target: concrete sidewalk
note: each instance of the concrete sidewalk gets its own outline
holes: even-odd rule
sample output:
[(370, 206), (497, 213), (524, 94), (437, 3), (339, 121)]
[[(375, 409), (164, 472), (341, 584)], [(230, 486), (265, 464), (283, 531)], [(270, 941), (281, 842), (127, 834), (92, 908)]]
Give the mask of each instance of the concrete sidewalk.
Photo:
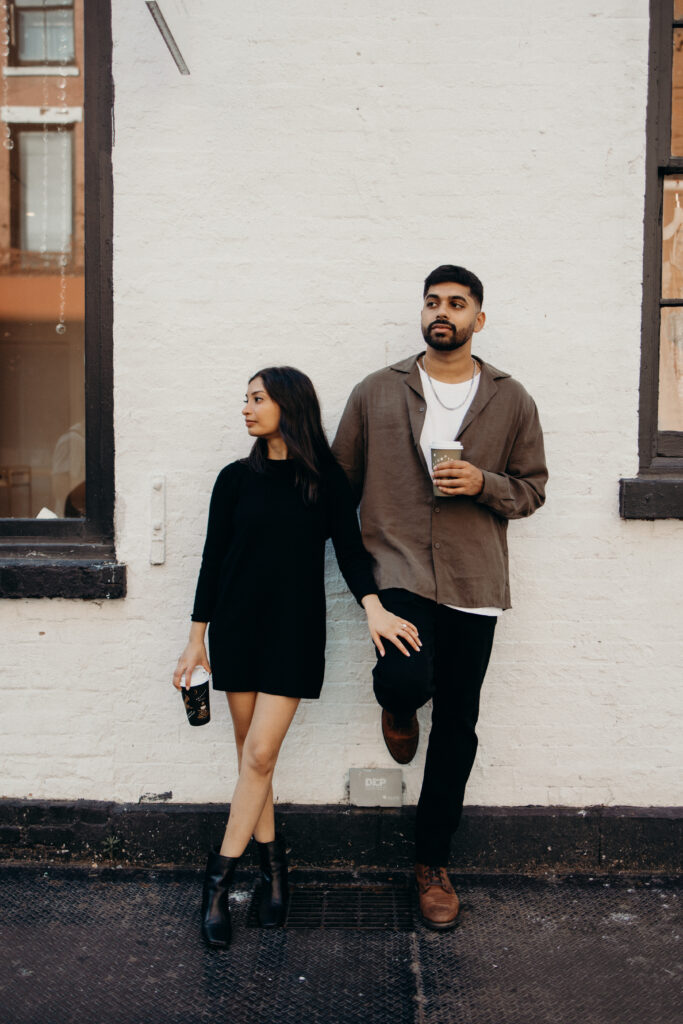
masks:
[(239, 879), (233, 898), (235, 935), (229, 952), (206, 951), (198, 936), (198, 905), (201, 875), (194, 871), (157, 871), (47, 867), (14, 864), (0, 867), (2, 898), (0, 981), (0, 1021), (4, 1024), (190, 1024), (216, 1021), (243, 1024), (552, 1024), (675, 1024), (681, 1007), (680, 885), (673, 879), (547, 878), (452, 876), (464, 905), (459, 929), (438, 935), (418, 924), (409, 878), (330, 876), (320, 872), (294, 873), (295, 898), (289, 927), (268, 933), (250, 925), (251, 877)]

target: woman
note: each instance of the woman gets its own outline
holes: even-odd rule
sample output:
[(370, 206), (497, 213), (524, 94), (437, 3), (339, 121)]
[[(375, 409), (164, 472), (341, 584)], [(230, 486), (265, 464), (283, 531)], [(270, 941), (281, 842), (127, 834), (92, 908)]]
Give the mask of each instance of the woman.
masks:
[[(292, 367), (270, 367), (250, 379), (243, 413), (247, 430), (255, 440), (249, 457), (226, 466), (218, 476), (211, 499), (207, 534), (196, 593), (189, 641), (179, 660), (173, 679), (175, 687), (187, 686), (196, 665), (212, 671), (214, 689), (226, 691), (237, 747), (239, 776), (231, 802), (229, 818), (220, 851), (209, 853), (202, 900), (202, 935), (209, 946), (226, 948), (231, 936), (227, 896), (235, 868), (252, 835), (258, 843), (262, 881), (258, 920), (265, 928), (283, 923), (287, 894), (287, 869), (283, 842), (275, 833), (272, 780), (278, 753), (301, 698), (319, 698), (323, 680), (325, 638), (324, 550), (326, 538), (331, 536), (342, 573), (355, 597), (364, 607), (372, 640), (383, 655), (382, 637), (391, 640), (406, 656), (420, 645), (416, 627), (383, 609), (376, 592), (369, 557), (363, 549), (354, 504), (346, 478), (332, 455), (322, 427), (318, 400), (310, 378)], [(211, 668), (203, 641), (208, 622)]]

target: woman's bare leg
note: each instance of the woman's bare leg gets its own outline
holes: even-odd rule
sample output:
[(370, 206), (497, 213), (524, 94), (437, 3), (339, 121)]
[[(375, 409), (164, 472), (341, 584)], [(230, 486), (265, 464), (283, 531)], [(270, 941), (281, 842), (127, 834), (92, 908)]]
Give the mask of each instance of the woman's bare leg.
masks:
[[(238, 768), (241, 770), (243, 748), (252, 719), (257, 696), (256, 692), (234, 693), (227, 692), (227, 698), (232, 720), (237, 750)], [(273, 841), (275, 837), (274, 809), (272, 783), (271, 783), (262, 813), (253, 831), (254, 838), (259, 842), (264, 843)]]
[(252, 718), (243, 745), (239, 779), (232, 797), (230, 815), (220, 852), (222, 856), (235, 857), (241, 856), (262, 815), (271, 787), (273, 774), (280, 748), (299, 703), (300, 699), (257, 693)]

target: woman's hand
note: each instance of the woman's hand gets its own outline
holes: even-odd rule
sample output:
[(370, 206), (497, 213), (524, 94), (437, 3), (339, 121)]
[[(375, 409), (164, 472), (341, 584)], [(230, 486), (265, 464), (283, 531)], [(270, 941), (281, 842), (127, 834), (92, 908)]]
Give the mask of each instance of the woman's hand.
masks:
[(381, 640), (382, 636), (391, 642), (408, 658), (410, 654), (404, 645), (404, 642), (410, 645), (415, 651), (419, 652), (422, 645), (417, 628), (407, 620), (396, 615), (384, 608), (377, 595), (367, 595), (361, 600), (366, 613), (369, 631), (373, 641), (381, 656), (385, 656), (385, 650)]
[(207, 623), (192, 623), (190, 638), (178, 661), (173, 677), (173, 684), (178, 690), (182, 688), (184, 675), (184, 684), (186, 689), (190, 687), (192, 673), (196, 667), (201, 666), (210, 672), (210, 666), (203, 638)]

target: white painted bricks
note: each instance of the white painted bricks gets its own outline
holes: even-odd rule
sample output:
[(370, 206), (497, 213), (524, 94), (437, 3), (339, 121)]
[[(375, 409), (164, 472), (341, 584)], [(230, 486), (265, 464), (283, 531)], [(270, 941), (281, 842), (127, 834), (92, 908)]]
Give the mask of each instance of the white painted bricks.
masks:
[[(191, 730), (169, 677), (186, 638), (211, 486), (220, 467), (248, 450), (239, 411), (247, 377), (262, 365), (291, 362), (309, 373), (318, 387), (331, 434), (352, 384), (370, 371), (418, 349), (421, 279), (440, 262), (463, 262), (483, 277), (488, 322), (475, 351), (519, 378), (536, 397), (544, 423), (551, 474), (547, 505), (537, 516), (509, 528), (514, 609), (501, 620), (483, 696), (479, 754), (466, 799), (478, 804), (670, 804), (679, 800), (680, 583), (683, 565), (683, 524), (624, 522), (617, 515), (618, 479), (636, 471), (648, 17), (646, 0), (446, 3), (258, 0), (228, 19), (222, 0), (166, 1), (163, 10), (192, 74), (181, 78), (142, 3), (114, 0), (115, 152), (115, 405), (118, 556), (128, 564), (129, 596), (120, 602), (24, 601), (3, 603), (3, 707), (0, 761), (4, 796), (137, 801), (144, 794), (172, 791), (174, 801), (227, 801), (235, 780), (235, 755), (225, 698), (214, 694), (211, 725)], [(389, 766), (370, 683), (371, 652), (362, 617), (330, 558), (328, 566), (328, 671), (321, 701), (302, 703), (282, 752), (274, 787), (279, 801), (342, 802), (349, 767)], [(166, 562), (150, 566), (151, 483), (159, 475), (166, 479)], [(425, 741), (405, 776), (408, 801), (418, 798)]]

